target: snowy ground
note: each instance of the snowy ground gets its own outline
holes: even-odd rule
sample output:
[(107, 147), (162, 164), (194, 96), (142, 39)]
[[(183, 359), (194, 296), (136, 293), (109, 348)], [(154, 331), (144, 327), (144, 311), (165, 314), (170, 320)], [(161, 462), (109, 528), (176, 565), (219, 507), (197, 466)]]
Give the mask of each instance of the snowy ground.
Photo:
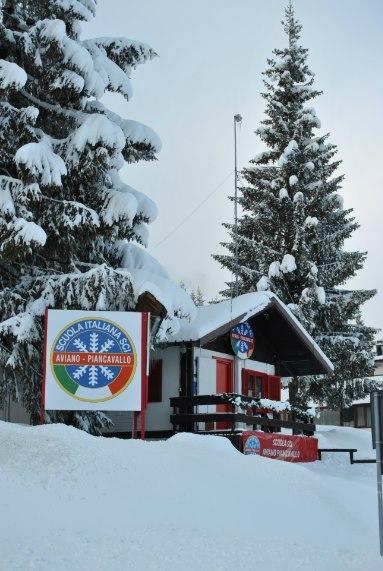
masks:
[[(166, 442), (145, 442), (95, 438), (72, 428), (58, 425), (30, 428), (0, 422), (0, 570), (66, 571), (176, 570), (276, 569), (322, 571), (382, 571), (383, 562), (378, 555), (377, 510), (375, 480), (375, 465), (350, 465), (347, 454), (324, 456), (324, 461), (310, 464), (291, 464), (238, 453), (226, 439), (212, 436), (179, 435)], [(372, 457), (369, 432), (347, 428), (320, 427), (319, 438), (321, 447), (346, 446), (358, 448), (360, 457)]]

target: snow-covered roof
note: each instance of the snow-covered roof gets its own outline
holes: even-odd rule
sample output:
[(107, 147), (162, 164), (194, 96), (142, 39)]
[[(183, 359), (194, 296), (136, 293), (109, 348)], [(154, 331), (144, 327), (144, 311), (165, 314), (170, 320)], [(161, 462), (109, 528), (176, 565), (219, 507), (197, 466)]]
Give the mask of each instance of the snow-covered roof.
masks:
[(273, 293), (265, 292), (253, 293), (245, 294), (233, 299), (198, 307), (195, 318), (189, 323), (185, 323), (179, 331), (170, 341), (196, 341), (203, 338), (210, 333), (240, 317), (242, 322), (267, 308), (270, 303), (270, 298), (275, 297)]
[(263, 291), (245, 294), (231, 300), (227, 300), (217, 303), (197, 308), (196, 317), (189, 323), (184, 322), (178, 332), (168, 340), (171, 343), (177, 343), (202, 340), (207, 336), (225, 327), (225, 325), (231, 326), (239, 322), (245, 321), (263, 312), (272, 306), (276, 307), (283, 316), (290, 324), (300, 338), (321, 363), (327, 372), (331, 373), (334, 368), (331, 362), (286, 305), (274, 294), (270, 292)]
[[(379, 376), (367, 377), (369, 378), (371, 382), (375, 384), (377, 389), (379, 390), (383, 390), (383, 379), (381, 375), (377, 375)], [(351, 405), (360, 405), (367, 404), (369, 405), (371, 401), (371, 397), (370, 394), (369, 394), (364, 397), (360, 399), (354, 400)]]

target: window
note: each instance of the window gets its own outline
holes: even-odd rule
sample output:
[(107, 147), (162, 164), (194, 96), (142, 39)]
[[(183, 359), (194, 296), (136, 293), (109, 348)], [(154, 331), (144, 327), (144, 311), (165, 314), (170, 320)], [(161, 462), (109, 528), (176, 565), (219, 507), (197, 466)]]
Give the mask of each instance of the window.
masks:
[(148, 379), (148, 402), (162, 402), (162, 359), (154, 360), (151, 362), (149, 378)]
[(281, 380), (279, 376), (275, 375), (270, 375), (256, 371), (254, 371), (247, 369), (242, 369), (242, 395), (257, 399), (262, 398), (267, 398), (279, 401), (281, 398)]
[(253, 395), (257, 398), (262, 398), (262, 377), (257, 376), (256, 379), (255, 394)]
[(249, 375), (248, 378), (248, 391), (247, 391), (249, 396), (254, 396), (254, 375)]
[(244, 369), (242, 373), (242, 394), (254, 398), (261, 398), (264, 391), (263, 383), (265, 377), (265, 381), (267, 381), (267, 375), (261, 376), (255, 372), (250, 370)]

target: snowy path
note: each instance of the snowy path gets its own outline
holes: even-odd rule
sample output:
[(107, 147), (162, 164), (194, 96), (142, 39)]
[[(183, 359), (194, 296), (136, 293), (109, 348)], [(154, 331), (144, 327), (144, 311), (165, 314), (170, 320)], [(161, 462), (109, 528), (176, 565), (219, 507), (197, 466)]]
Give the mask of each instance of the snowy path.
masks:
[[(223, 438), (179, 435), (166, 442), (150, 443), (94, 438), (74, 429), (58, 425), (32, 428), (0, 423), (0, 504), (1, 508), (0, 569), (6, 571), (21, 571), (32, 569), (40, 571), (118, 571), (127, 569), (192, 570), (255, 569), (259, 564), (271, 569), (325, 571), (382, 570), (383, 562), (378, 556), (377, 515), (374, 465), (349, 465), (348, 455), (335, 455), (313, 464), (295, 465), (262, 458), (241, 455)], [(360, 456), (372, 456), (369, 432), (351, 429), (321, 428), (320, 439), (322, 446), (352, 445), (362, 452)]]

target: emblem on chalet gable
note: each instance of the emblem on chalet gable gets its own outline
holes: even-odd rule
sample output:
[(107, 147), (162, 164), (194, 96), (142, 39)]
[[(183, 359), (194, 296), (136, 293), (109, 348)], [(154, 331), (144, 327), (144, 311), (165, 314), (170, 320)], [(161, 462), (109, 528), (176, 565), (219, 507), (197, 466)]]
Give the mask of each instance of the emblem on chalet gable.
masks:
[(237, 357), (244, 359), (250, 358), (253, 353), (254, 349), (254, 334), (252, 329), (248, 322), (244, 322), (235, 326), (231, 329), (230, 336), (231, 344), (233, 351)]

